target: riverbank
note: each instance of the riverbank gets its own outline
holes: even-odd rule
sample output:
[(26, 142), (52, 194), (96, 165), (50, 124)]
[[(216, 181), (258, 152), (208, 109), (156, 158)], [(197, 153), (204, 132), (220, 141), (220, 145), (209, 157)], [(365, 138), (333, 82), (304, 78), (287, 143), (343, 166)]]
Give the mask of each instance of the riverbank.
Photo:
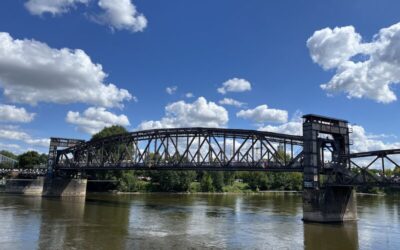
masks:
[[(169, 194), (190, 195), (235, 195), (242, 194), (249, 195), (270, 194), (300, 194), (303, 192), (301, 191), (289, 191), (271, 190), (267, 191), (239, 192), (189, 192), (122, 192), (114, 190), (108, 193), (110, 193), (120, 195), (144, 194)], [(92, 192), (89, 194), (101, 194), (103, 193), (97, 192)]]

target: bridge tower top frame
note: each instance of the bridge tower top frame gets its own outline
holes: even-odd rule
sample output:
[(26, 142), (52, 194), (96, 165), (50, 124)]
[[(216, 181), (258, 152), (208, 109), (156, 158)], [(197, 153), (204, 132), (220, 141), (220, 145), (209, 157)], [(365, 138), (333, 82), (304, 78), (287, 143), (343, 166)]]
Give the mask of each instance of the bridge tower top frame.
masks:
[(349, 161), (347, 157), (342, 157), (350, 154), (350, 141), (349, 137), (350, 131), (348, 120), (339, 119), (323, 116), (311, 114), (303, 115), (303, 143), (304, 165), (304, 180), (303, 185), (304, 189), (312, 189), (317, 190), (321, 188), (320, 177), (324, 163), (324, 148), (328, 142), (331, 146), (332, 154), (332, 161), (333, 163), (342, 167), (349, 167)]
[(72, 147), (85, 142), (85, 140), (78, 139), (64, 138), (55, 137), (51, 137), (50, 140), (49, 150), (48, 159), (48, 174), (51, 175), (53, 174), (54, 166), (56, 162), (57, 154), (57, 150), (59, 150), (59, 148), (67, 148)]

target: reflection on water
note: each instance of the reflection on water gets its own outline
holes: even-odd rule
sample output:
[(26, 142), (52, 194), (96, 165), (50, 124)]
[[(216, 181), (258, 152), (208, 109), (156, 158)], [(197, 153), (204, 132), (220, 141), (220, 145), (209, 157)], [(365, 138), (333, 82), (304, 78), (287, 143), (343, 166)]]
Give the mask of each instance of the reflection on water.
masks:
[(328, 224), (306, 223), (304, 225), (304, 249), (350, 249), (359, 249), (358, 241), (358, 237), (357, 222), (347, 222), (343, 224)]
[(253, 195), (205, 195), (155, 194), (115, 195), (90, 195), (86, 198), (52, 199), (36, 197), (10, 196), (0, 196), (0, 249), (162, 249), (212, 248), (217, 249), (343, 249), (398, 249), (400, 245), (400, 214), (399, 197), (358, 196), (358, 205), (359, 221), (353, 223), (337, 224), (305, 224), (301, 221), (302, 213), (302, 205), (301, 196), (295, 194), (268, 193)]

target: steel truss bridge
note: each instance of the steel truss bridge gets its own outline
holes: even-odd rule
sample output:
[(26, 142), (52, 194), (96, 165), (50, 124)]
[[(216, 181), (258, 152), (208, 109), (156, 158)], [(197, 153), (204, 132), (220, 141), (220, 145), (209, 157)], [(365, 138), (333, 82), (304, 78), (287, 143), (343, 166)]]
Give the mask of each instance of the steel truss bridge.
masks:
[[(350, 154), (349, 128), (346, 121), (315, 115), (304, 115), (303, 136), (292, 135), (252, 130), (212, 128), (180, 128), (145, 130), (112, 136), (101, 139), (86, 141), (57, 138), (51, 138), (49, 165), (54, 172), (98, 170), (202, 170), (225, 171), (261, 171), (284, 172), (303, 172), (305, 177), (304, 187), (327, 184), (346, 185), (400, 186), (400, 177), (387, 170), (389, 165), (396, 169), (400, 169), (400, 164), (396, 160), (396, 156), (400, 156), (400, 149), (394, 149)], [(316, 181), (314, 175), (323, 176)], [(365, 159), (370, 160), (367, 164)]]

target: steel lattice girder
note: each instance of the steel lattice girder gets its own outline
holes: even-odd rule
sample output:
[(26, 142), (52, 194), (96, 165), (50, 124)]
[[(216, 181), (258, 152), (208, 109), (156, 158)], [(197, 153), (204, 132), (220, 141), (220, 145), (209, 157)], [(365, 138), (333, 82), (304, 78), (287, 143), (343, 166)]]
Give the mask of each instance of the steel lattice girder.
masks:
[[(351, 169), (356, 171), (344, 183), (354, 185), (377, 186), (396, 186), (396, 187), (400, 186), (400, 176), (394, 175), (393, 173), (389, 174), (385, 168), (385, 160), (389, 162), (395, 166), (395, 168), (400, 168), (400, 164), (395, 161), (392, 156), (396, 155), (400, 155), (400, 149), (390, 149), (386, 150), (381, 150), (365, 152), (355, 153), (350, 154), (347, 156), (350, 160), (351, 165)], [(366, 166), (361, 166), (355, 162), (355, 159), (368, 158), (369, 156), (369, 160), (363, 164)], [(376, 166), (374, 167), (375, 172), (372, 171), (372, 166)]]
[[(177, 129), (162, 129), (142, 131), (113, 136), (80, 144), (57, 152), (57, 161), (55, 167), (59, 169), (151, 169), (161, 170), (166, 169), (184, 170), (188, 169), (197, 170), (258, 170), (281, 171), (302, 171), (302, 152), (298, 150), (302, 145), (302, 137), (298, 136), (250, 130), (197, 128), (179, 128)], [(278, 151), (279, 146), (282, 156)], [(291, 155), (285, 158), (283, 155)]]
[[(297, 172), (303, 172), (303, 137), (299, 136), (251, 130), (211, 128), (175, 128), (173, 129), (160, 129), (141, 131), (107, 137), (100, 139), (77, 144), (72, 147), (57, 151), (55, 169), (64, 170), (123, 170), (127, 169), (140, 170), (183, 170), (256, 171)], [(341, 156), (349, 159), (351, 163), (349, 170), (334, 163), (330, 163), (333, 167), (335, 175), (334, 185), (372, 185), (377, 186), (400, 185), (400, 179), (395, 176), (385, 176), (384, 164), (382, 160), (382, 176), (377, 176), (368, 169), (379, 159), (385, 159), (400, 167), (390, 156), (400, 154), (400, 149), (385, 150), (357, 153)], [(375, 158), (364, 168), (356, 164), (352, 159), (375, 156)], [(320, 168), (321, 175), (325, 169)], [(338, 183), (337, 174), (341, 177)], [(283, 155), (290, 155), (284, 158)]]

